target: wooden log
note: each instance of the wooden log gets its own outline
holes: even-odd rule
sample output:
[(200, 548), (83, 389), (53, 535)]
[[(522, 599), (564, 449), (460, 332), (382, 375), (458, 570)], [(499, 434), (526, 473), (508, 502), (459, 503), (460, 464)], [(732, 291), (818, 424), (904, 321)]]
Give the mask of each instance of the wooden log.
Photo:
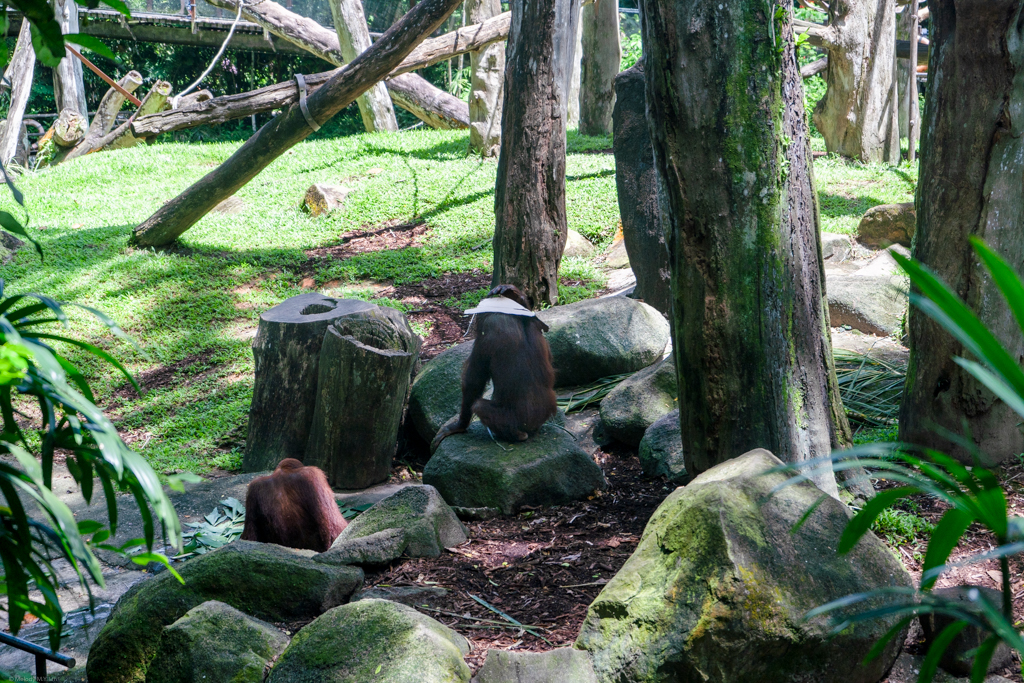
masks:
[[(159, 112), (167, 108), (172, 85), (165, 81), (157, 81), (147, 94), (136, 113), (137, 117), (149, 115)], [(103, 150), (123, 149), (134, 146), (142, 138), (133, 134), (130, 119), (107, 135), (97, 141), (95, 150)]]
[(827, 56), (821, 58), (802, 67), (801, 68), (801, 75), (802, 79), (810, 78), (826, 70), (828, 64), (828, 60)]
[(469, 127), (468, 112), (468, 104), (437, 88), (424, 79), (414, 74), (401, 74), (390, 78), (386, 82), (393, 100), (396, 104), (416, 116), (432, 128), (441, 129), (464, 129)]
[(615, 99), (615, 77), (620, 72), (621, 56), (618, 7), (617, 0), (597, 0), (584, 4), (581, 11), (582, 36), (581, 40), (582, 50), (578, 131), (584, 135), (606, 135), (612, 133), (612, 115)]
[[(125, 96), (113, 88), (109, 88), (100, 102), (94, 115), (93, 119), (85, 136), (80, 144), (87, 145), (110, 132), (113, 127), (117, 115), (125, 101)], [(130, 71), (118, 81), (118, 85), (128, 92), (133, 93), (142, 83), (142, 75), (136, 71)]]
[[(57, 110), (71, 109), (80, 113), (84, 120), (88, 123), (88, 111), (84, 84), (82, 63), (67, 51), (64, 57), (53, 71), (54, 93)], [(75, 0), (53, 0), (54, 16), (60, 24), (62, 33), (67, 34), (79, 33), (78, 8)]]
[(419, 342), (402, 313), (381, 306), (377, 311), (391, 314), (377, 318), (344, 318), (331, 325), (324, 336), (320, 353), (316, 403), (304, 458), (305, 464), (317, 466), (325, 472), (332, 487), (346, 489), (361, 489), (385, 481), (389, 475)]
[(211, 91), (203, 89), (189, 94), (176, 100), (176, 108), (181, 108), (190, 106), (210, 100), (214, 97)]
[[(371, 40), (361, 0), (329, 0), (333, 20), (344, 61), (348, 63), (370, 46)], [(366, 131), (397, 131), (398, 127), (392, 103), (384, 83), (377, 83), (358, 98), (357, 102)]]
[(306, 115), (318, 126), (334, 116), (374, 83), (382, 79), (408, 55), (423, 38), (433, 32), (458, 5), (461, 0), (422, 0), (355, 61), (331, 77), (320, 89), (308, 97), (306, 113), (295, 103), (259, 130), (219, 167), (163, 207), (136, 228), (130, 241), (137, 246), (156, 246), (169, 244), (193, 225), (222, 200), (236, 192), (279, 156), (308, 136), (313, 131)]
[[(916, 69), (910, 69), (907, 75), (907, 88), (909, 97), (908, 144), (908, 160), (912, 165), (916, 160), (916, 140), (919, 136), (919, 129), (920, 123), (918, 97), (917, 76)], [(910, 7), (911, 19), (910, 37), (909, 44), (914, 45), (919, 44), (919, 21), (918, 14), (919, 4), (918, 0), (913, 0)]]
[(60, 147), (71, 148), (78, 144), (86, 132), (86, 119), (78, 111), (71, 109), (63, 109), (53, 125), (52, 141)]
[(35, 58), (28, 22), (24, 22), (19, 34), (11, 63), (7, 71), (8, 77), (12, 85), (10, 105), (8, 109), (7, 124), (0, 140), (0, 163), (6, 165), (15, 157), (18, 151), (22, 121), (29, 96), (33, 79)]

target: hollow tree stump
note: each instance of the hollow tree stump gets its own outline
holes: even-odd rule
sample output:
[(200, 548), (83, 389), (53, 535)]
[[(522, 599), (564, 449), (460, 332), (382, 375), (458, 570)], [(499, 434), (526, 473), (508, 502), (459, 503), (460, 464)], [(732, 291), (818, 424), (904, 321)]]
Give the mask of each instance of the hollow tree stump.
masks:
[(344, 318), (327, 328), (320, 354), (317, 400), (304, 460), (306, 464), (321, 467), (333, 487), (347, 489), (359, 489), (385, 481), (389, 475), (414, 363), (418, 357), (419, 341), (400, 312), (381, 307), (378, 316)]

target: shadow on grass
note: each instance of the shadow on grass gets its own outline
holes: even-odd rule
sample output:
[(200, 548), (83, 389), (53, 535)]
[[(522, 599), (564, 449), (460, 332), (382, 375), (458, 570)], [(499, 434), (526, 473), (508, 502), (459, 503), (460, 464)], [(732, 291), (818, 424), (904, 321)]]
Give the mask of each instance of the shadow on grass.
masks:
[(849, 216), (861, 216), (870, 208), (887, 203), (872, 196), (851, 197), (821, 192), (819, 196), (819, 204), (822, 215), (835, 218)]

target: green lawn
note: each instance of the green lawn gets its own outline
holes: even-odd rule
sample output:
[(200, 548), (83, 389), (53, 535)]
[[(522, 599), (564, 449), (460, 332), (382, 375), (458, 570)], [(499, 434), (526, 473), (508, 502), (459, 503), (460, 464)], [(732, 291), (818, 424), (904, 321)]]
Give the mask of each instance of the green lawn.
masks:
[[(0, 270), (10, 292), (41, 292), (62, 300), (94, 305), (109, 314), (152, 356), (149, 360), (109, 336), (84, 314), (72, 312), (74, 333), (109, 350), (156, 388), (140, 399), (125, 388), (123, 379), (91, 358), (69, 350), (68, 354), (91, 372), (105, 408), (124, 430), (127, 440), (162, 470), (205, 471), (212, 467), (238, 468), (252, 383), (251, 339), (261, 311), (301, 291), (302, 278), (313, 277), (315, 288), (349, 296), (371, 296), (367, 281), (415, 282), (429, 276), (490, 269), (495, 162), (466, 157), (467, 133), (416, 129), (396, 135), (370, 134), (304, 143), (287, 153), (237, 194), (245, 204), (243, 213), (229, 216), (211, 214), (183, 236), (181, 249), (169, 252), (129, 249), (125, 244), (131, 228), (227, 157), (239, 143), (194, 145), (162, 144), (94, 155), (17, 179), (31, 215), (30, 228), (46, 250), (44, 263), (28, 248)], [(618, 220), (612, 155), (586, 152), (610, 148), (607, 138), (584, 138), (570, 133), (567, 166), (567, 207), (570, 226), (603, 248), (611, 242)], [(910, 200), (916, 171), (859, 166), (828, 158), (815, 163), (826, 229), (849, 232), (864, 209), (878, 203)], [(429, 228), (422, 246), (360, 255), (344, 261), (311, 261), (304, 251), (337, 244), (346, 231), (414, 220), (423, 220)], [(343, 184), (353, 188), (343, 212), (313, 220), (298, 208), (305, 189), (314, 182)], [(568, 259), (563, 265), (563, 278), (584, 283), (561, 291), (565, 301), (586, 297), (602, 285), (602, 274), (586, 259)], [(4, 209), (14, 210), (12, 201), (5, 198)]]

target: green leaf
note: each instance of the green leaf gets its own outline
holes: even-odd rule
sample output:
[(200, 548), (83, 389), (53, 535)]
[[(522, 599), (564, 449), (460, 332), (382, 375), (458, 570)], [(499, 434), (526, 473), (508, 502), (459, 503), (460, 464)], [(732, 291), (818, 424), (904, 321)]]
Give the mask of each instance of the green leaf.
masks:
[(965, 621), (957, 620), (948, 625), (934, 640), (921, 666), (918, 683), (931, 683), (936, 672), (940, 660), (945, 651), (956, 636), (969, 624)]
[(132, 562), (140, 565), (145, 566), (152, 562), (163, 565), (181, 584), (185, 583), (183, 579), (177, 571), (172, 567), (168, 558), (161, 553), (155, 552), (143, 552), (131, 557)]
[[(973, 521), (973, 517), (967, 513), (957, 508), (950, 508), (943, 516), (933, 532), (929, 540), (925, 557), (922, 567), (922, 572), (926, 572), (930, 569), (944, 565), (951, 552), (956, 546), (963, 534)], [(922, 578), (921, 589), (930, 589), (938, 578), (938, 574), (926, 581)]]
[(862, 664), (866, 665), (882, 654), (889, 642), (903, 631), (913, 620), (917, 618), (917, 614), (912, 614), (899, 621), (876, 642), (865, 657)]
[(63, 36), (60, 29), (60, 25), (52, 18), (48, 21), (39, 24), (33, 20), (30, 27), (33, 46), (37, 59), (46, 66), (53, 68), (57, 67), (65, 54)]
[(840, 555), (850, 551), (869, 530), (879, 515), (897, 501), (902, 498), (921, 493), (921, 489), (917, 487), (900, 487), (879, 492), (875, 497), (868, 501), (865, 505), (849, 522), (845, 528), (840, 539), (837, 551)]
[(5, 211), (0, 211), (0, 227), (16, 235), (24, 237), (31, 242), (42, 259), (43, 257), (43, 252), (39, 243), (32, 237), (28, 233), (18, 220), (11, 214)]
[(101, 41), (95, 37), (84, 34), (77, 33), (73, 34), (64, 34), (65, 41), (71, 43), (79, 45), (119, 64), (119, 61), (112, 51)]

